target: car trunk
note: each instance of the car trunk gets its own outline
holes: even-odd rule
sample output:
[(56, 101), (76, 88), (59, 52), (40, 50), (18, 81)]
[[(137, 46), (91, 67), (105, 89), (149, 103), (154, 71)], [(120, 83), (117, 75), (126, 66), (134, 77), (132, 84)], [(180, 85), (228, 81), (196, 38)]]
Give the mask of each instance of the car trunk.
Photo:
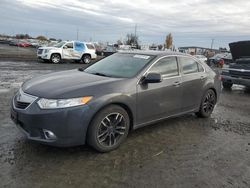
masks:
[[(234, 62), (234, 63), (230, 65), (230, 69), (231, 68), (235, 69), (250, 70), (250, 41), (242, 41), (238, 42), (230, 43), (229, 45)], [(246, 73), (249, 74), (249, 73), (250, 72)]]

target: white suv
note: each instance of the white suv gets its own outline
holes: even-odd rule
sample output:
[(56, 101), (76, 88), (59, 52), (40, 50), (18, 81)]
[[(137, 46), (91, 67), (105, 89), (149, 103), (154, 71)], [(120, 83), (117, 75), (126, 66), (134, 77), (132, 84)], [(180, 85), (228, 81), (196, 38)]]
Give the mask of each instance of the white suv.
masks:
[(37, 57), (40, 59), (45, 60), (49, 60), (53, 63), (60, 63), (62, 59), (74, 60), (78, 62), (82, 61), (84, 63), (90, 63), (91, 59), (96, 59), (97, 55), (96, 54), (96, 50), (94, 45), (90, 43), (81, 42), (77, 41), (63, 41), (59, 43), (52, 47), (42, 47), (38, 48), (37, 53)]

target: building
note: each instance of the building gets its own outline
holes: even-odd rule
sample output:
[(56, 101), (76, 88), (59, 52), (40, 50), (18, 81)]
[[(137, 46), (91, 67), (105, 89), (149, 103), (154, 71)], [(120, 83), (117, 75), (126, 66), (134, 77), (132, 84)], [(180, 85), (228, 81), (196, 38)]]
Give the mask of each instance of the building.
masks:
[(218, 53), (221, 53), (221, 51), (217, 49), (213, 49), (201, 47), (191, 46), (189, 47), (180, 47), (178, 48), (179, 52), (186, 53), (193, 55), (201, 55), (210, 56), (210, 57)]

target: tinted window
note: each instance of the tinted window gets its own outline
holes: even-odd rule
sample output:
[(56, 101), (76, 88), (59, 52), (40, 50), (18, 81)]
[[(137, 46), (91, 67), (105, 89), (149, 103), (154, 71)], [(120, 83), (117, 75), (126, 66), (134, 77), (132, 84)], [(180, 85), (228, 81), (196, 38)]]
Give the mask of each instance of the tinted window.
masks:
[(90, 44), (86, 44), (87, 48), (90, 49), (95, 49), (94, 45)]
[(83, 43), (79, 42), (75, 42), (74, 45), (76, 46), (74, 46), (76, 51), (84, 51), (85, 47)]
[(73, 48), (73, 43), (68, 43), (64, 46), (67, 46), (67, 48)]
[(154, 57), (155, 56), (145, 55), (136, 54), (122, 53), (117, 53), (115, 54), (107, 57), (99, 61), (85, 69), (84, 72), (86, 72), (92, 74), (100, 74), (112, 77), (132, 77), (134, 76), (144, 68)]
[(198, 72), (198, 66), (197, 62), (193, 59), (188, 57), (179, 57), (179, 60), (182, 66), (183, 74), (189, 74)]
[(150, 70), (150, 72), (154, 72), (159, 73), (163, 75), (165, 77), (177, 76), (179, 74), (178, 71), (178, 67), (176, 59), (176, 57), (166, 57), (168, 58), (164, 58), (158, 61)]

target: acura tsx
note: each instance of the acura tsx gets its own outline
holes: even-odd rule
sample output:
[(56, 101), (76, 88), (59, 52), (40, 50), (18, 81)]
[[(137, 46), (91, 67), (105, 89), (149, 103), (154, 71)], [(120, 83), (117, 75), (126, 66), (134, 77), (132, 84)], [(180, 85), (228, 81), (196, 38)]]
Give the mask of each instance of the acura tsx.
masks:
[(200, 117), (206, 118), (210, 116), (220, 96), (221, 86), (220, 76), (213, 71), (204, 63), (189, 55), (173, 52), (168, 52), (136, 51), (134, 52), (119, 52), (101, 60), (86, 68), (53, 73), (34, 78), (24, 83), (13, 98), (11, 108), (11, 117), (21, 131), (26, 135), (28, 139), (55, 146), (69, 146), (82, 145), (87, 143), (99, 152), (107, 152), (116, 148), (124, 141), (131, 130), (169, 118), (178, 116), (189, 113), (194, 113)]

